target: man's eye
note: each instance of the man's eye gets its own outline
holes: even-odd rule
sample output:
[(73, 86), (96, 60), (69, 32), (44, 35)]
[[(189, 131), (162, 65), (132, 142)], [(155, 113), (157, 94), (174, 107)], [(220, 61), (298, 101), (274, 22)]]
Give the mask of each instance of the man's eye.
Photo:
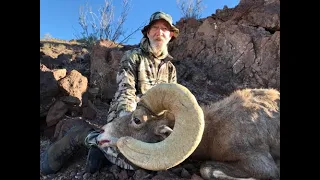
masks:
[(162, 31), (166, 31), (170, 30), (166, 27), (153, 26), (151, 27), (154, 31), (155, 30), (161, 29)]
[(152, 26), (153, 29), (159, 29), (159, 27), (157, 26)]

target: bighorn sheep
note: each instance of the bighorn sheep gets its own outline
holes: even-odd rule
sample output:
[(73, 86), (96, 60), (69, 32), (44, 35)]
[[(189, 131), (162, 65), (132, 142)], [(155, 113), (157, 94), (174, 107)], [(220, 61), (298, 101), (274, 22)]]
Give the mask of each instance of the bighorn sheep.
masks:
[(178, 84), (159, 84), (148, 91), (141, 98), (136, 110), (130, 115), (115, 120), (103, 126), (104, 132), (97, 137), (101, 148), (109, 146), (116, 146), (129, 161), (138, 166), (150, 170), (164, 170), (176, 166), (190, 156), (190, 158), (207, 161), (200, 168), (201, 176), (205, 179), (215, 178), (234, 179), (242, 178), (275, 179), (280, 178), (280, 171), (275, 162), (280, 160), (280, 93), (273, 89), (248, 89), (238, 90), (222, 100), (200, 108), (195, 98), (187, 88)]

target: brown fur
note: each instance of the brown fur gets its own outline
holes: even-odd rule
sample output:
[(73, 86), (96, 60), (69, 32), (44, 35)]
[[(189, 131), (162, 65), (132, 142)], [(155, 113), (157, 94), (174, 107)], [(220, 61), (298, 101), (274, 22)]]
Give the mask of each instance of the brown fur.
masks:
[(204, 112), (205, 122), (206, 122), (203, 136), (199, 146), (192, 155), (193, 158), (207, 160), (213, 160), (204, 164), (201, 168), (201, 174), (206, 179), (211, 178), (214, 171), (221, 171), (227, 176), (242, 178), (246, 178), (251, 177), (261, 179), (274, 179), (279, 178), (280, 174), (279, 170), (276, 165), (275, 161), (280, 161), (280, 93), (272, 89), (247, 89), (242, 91), (238, 90), (228, 97), (220, 101), (207, 106), (202, 107)]
[[(210, 179), (214, 178), (225, 179), (255, 178), (260, 179), (276, 179), (280, 178), (280, 172), (275, 162), (280, 162), (280, 93), (273, 89), (246, 89), (236, 91), (229, 96), (218, 102), (202, 107), (204, 113), (205, 123), (204, 133), (201, 142), (190, 158), (207, 161), (202, 164), (200, 171), (203, 179)], [(116, 134), (112, 136), (120, 137), (128, 135), (140, 140), (147, 142), (154, 142), (161, 141), (165, 135), (159, 136), (159, 132), (164, 132), (168, 133), (168, 131), (160, 131), (159, 128), (164, 129), (165, 126), (173, 128), (172, 114), (165, 113), (158, 117), (152, 116), (142, 107), (138, 107), (134, 116), (125, 117), (113, 123), (113, 129), (118, 129)], [(132, 121), (136, 116), (140, 120), (145, 112), (149, 118), (138, 125)]]

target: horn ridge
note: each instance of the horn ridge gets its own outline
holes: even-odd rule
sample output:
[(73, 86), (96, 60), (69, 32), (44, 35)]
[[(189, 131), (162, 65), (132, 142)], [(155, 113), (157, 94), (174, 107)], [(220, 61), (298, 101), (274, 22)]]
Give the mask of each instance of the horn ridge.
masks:
[(163, 83), (155, 86), (146, 92), (144, 96), (141, 97), (140, 101), (149, 109), (156, 114), (157, 114), (164, 110), (169, 110), (175, 115), (175, 124), (172, 134), (161, 142), (153, 143), (148, 143), (129, 137), (123, 137), (118, 140), (117, 145), (121, 153), (134, 164), (142, 168), (150, 170), (166, 170), (179, 164), (191, 155), (199, 144), (203, 135), (204, 127), (204, 115), (193, 94), (185, 87), (179, 84), (167, 84)]

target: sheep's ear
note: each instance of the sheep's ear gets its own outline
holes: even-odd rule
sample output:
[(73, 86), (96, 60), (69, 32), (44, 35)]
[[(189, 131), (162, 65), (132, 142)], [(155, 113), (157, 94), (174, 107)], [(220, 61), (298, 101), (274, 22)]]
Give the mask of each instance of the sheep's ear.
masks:
[(164, 139), (168, 137), (172, 132), (173, 131), (169, 126), (165, 125), (161, 125), (161, 126), (156, 127), (155, 132), (155, 134), (160, 136)]

